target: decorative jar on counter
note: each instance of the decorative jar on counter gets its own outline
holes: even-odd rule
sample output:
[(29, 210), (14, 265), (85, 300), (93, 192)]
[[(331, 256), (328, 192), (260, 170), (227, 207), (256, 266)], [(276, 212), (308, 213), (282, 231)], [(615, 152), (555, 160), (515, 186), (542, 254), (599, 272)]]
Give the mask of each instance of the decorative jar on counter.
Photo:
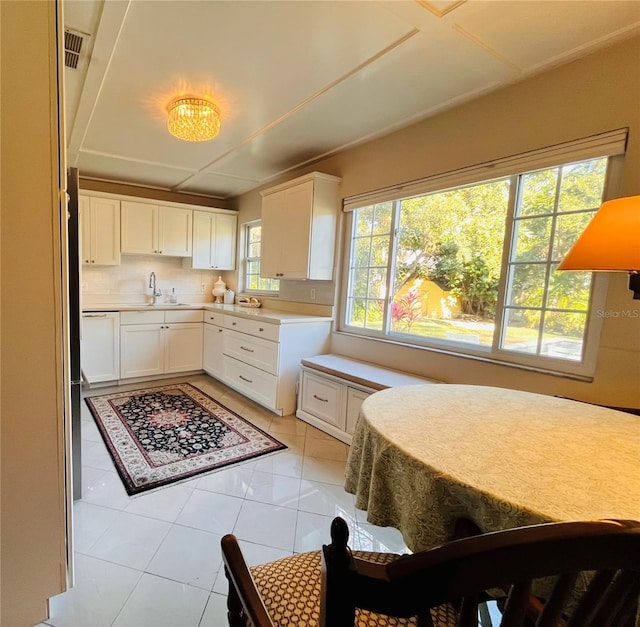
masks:
[(226, 283), (221, 279), (220, 275), (215, 283), (213, 288), (212, 293), (215, 298), (215, 303), (224, 303), (222, 298), (225, 293), (226, 289)]

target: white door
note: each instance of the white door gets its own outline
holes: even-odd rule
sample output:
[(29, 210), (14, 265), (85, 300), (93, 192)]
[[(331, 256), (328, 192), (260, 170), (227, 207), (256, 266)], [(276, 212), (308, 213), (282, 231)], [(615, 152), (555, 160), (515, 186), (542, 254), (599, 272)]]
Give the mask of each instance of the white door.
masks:
[(91, 263), (91, 222), (90, 201), (90, 197), (86, 196), (78, 196), (79, 220), (79, 230), (81, 258), (83, 264), (87, 264)]
[(212, 264), (215, 269), (226, 270), (235, 270), (237, 217), (234, 215), (215, 214), (212, 247)]
[(309, 181), (286, 190), (286, 232), (286, 241), (280, 241), (283, 252), (281, 259), (281, 271), (284, 278), (293, 278), (304, 279), (309, 277), (309, 264), (312, 210), (313, 200), (313, 181)]
[(212, 258), (211, 253), (214, 236), (214, 218), (213, 214), (197, 211), (193, 211), (193, 248), (192, 267), (199, 269), (210, 269), (212, 266)]
[[(289, 232), (289, 226), (286, 220), (285, 192), (277, 192), (263, 197), (262, 201), (261, 246), (260, 272), (262, 277), (275, 278), (280, 278), (282, 271), (282, 240), (284, 231)], [(290, 240), (295, 239), (291, 236)]]
[(208, 324), (204, 324), (204, 341), (203, 364), (203, 369), (209, 374), (217, 378), (221, 378), (223, 373), (223, 328), (215, 325)]
[(121, 253), (140, 254), (158, 254), (158, 209), (157, 205), (127, 201), (121, 201)]
[(353, 435), (360, 410), (360, 408), (363, 402), (371, 393), (354, 388), (348, 387), (347, 392), (346, 421), (346, 433)]
[(90, 383), (118, 380), (120, 372), (119, 312), (96, 312), (82, 314), (81, 365), (84, 378)]
[(91, 208), (91, 263), (98, 265), (120, 265), (120, 200), (92, 197), (90, 202)]
[(121, 359), (120, 378), (141, 377), (164, 373), (164, 346), (163, 337), (164, 325), (158, 324), (142, 324), (120, 326), (120, 355)]
[(160, 206), (159, 211), (158, 252), (164, 255), (183, 257), (190, 257), (192, 252), (192, 225), (193, 211), (190, 209), (185, 209), (172, 207)]
[(176, 323), (174, 324), (164, 325), (164, 373), (174, 373), (202, 369), (203, 357), (203, 323)]

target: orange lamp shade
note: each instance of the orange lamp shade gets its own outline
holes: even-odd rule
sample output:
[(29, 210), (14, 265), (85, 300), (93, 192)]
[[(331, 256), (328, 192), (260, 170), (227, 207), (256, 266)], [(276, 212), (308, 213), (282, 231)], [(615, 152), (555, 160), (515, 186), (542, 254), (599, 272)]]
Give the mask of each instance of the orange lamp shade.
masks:
[(631, 272), (640, 271), (640, 196), (632, 196), (608, 201), (602, 204), (581, 235), (559, 265), (557, 270), (625, 271)]

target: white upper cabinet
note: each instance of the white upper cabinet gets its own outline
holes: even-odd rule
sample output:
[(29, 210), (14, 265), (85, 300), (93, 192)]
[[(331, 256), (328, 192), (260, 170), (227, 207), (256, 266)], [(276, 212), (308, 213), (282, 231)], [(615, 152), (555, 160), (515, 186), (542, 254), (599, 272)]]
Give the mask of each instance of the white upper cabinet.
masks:
[(121, 201), (121, 252), (129, 254), (159, 254), (178, 257), (190, 257), (192, 253), (192, 227), (193, 211), (189, 209), (138, 202), (128, 201)]
[(81, 250), (82, 264), (109, 265), (120, 265), (120, 201), (114, 199), (80, 195), (79, 201)]
[(237, 221), (237, 215), (199, 211), (195, 210), (193, 214), (193, 250), (192, 267), (198, 269), (235, 270)]
[(340, 178), (319, 173), (312, 173), (262, 192), (262, 228), (261, 275), (268, 278), (329, 280), (333, 278), (334, 257), (337, 217), (339, 209), (339, 190)]

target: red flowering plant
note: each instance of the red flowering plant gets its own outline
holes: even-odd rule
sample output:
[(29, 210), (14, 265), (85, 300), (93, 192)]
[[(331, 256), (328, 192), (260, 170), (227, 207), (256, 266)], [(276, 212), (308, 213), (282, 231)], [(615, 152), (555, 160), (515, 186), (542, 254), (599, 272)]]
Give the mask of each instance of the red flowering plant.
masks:
[(413, 324), (421, 317), (422, 311), (422, 305), (417, 288), (413, 287), (402, 295), (397, 295), (391, 305), (392, 327), (395, 331), (403, 330), (409, 333)]

